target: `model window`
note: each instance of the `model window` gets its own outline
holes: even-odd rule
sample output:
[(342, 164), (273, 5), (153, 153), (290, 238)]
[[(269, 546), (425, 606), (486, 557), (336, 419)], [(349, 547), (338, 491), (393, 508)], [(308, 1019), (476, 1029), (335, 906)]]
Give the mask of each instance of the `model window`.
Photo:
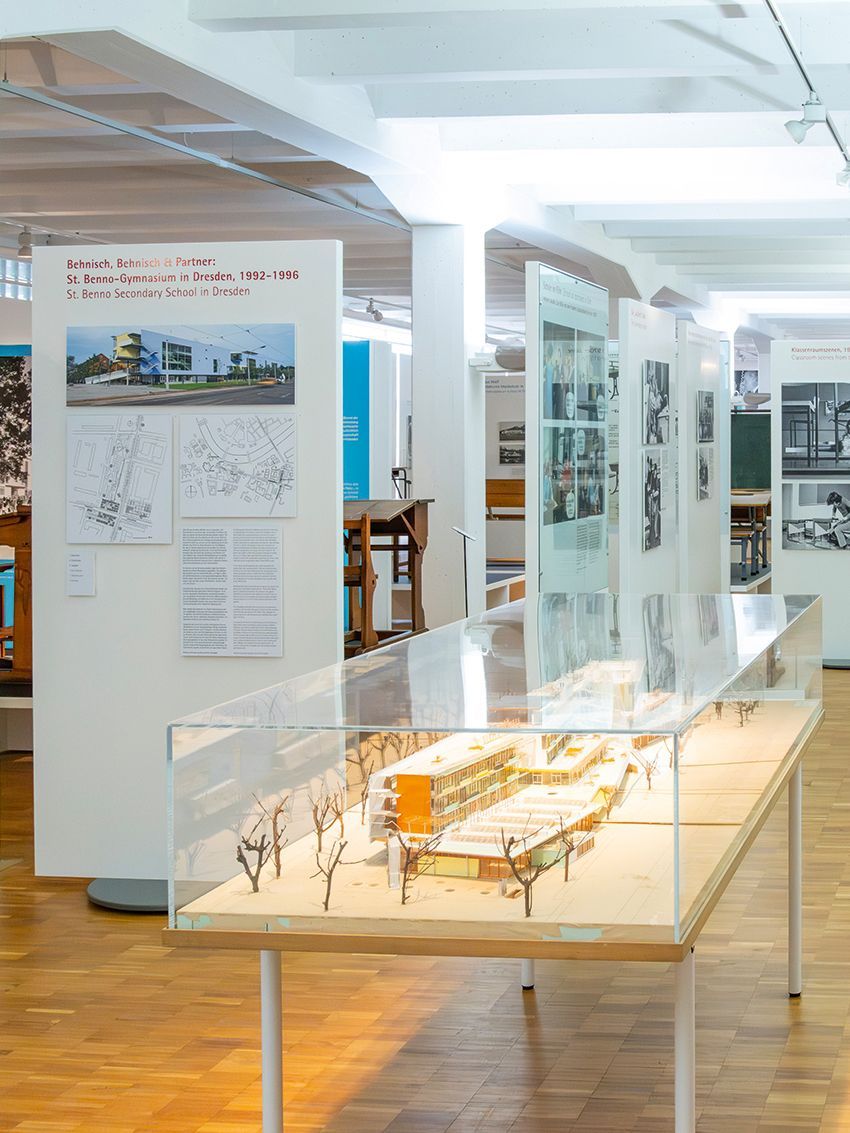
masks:
[(163, 342), (163, 361), (165, 369), (172, 371), (192, 372), (192, 346), (185, 345), (168, 342)]

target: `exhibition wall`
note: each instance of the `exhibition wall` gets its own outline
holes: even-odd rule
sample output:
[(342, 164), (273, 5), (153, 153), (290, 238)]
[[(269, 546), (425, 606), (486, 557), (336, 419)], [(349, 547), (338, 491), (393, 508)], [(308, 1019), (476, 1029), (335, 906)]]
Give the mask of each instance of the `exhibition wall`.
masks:
[(771, 402), (772, 438), (772, 531), (773, 591), (781, 593), (822, 593), (824, 602), (824, 657), (827, 662), (850, 660), (850, 611), (846, 598), (846, 573), (850, 559), (850, 389), (850, 345), (844, 341), (805, 341), (785, 340), (772, 343), (771, 366), (773, 388)]
[(677, 413), (676, 320), (666, 312), (630, 299), (619, 301), (619, 467), (620, 498), (618, 539), (609, 559), (609, 585), (611, 590), (626, 593), (675, 593), (679, 588)]
[[(525, 480), (526, 470), (525, 373), (506, 371), (500, 373), (487, 372), (484, 377), (486, 422), (485, 443), (486, 478), (490, 480)], [(514, 560), (522, 561), (525, 553), (525, 524), (520, 520), (488, 519), (486, 527), (487, 551), (488, 559)], [(522, 516), (523, 510), (512, 509), (512, 513)], [(504, 513), (510, 509), (499, 509)]]
[(721, 377), (720, 334), (687, 321), (677, 323), (679, 428), (678, 433), (679, 491), (679, 589), (683, 592), (703, 594), (721, 593), (729, 589), (728, 517), (730, 408), (728, 387)]
[[(392, 477), (396, 432), (394, 412), (396, 365), (393, 349), (389, 343), (375, 340), (344, 341), (342, 348), (343, 372), (342, 412), (343, 460), (343, 500), (394, 499), (395, 494)], [(373, 600), (375, 626), (388, 629), (392, 627), (392, 555), (375, 555), (377, 584)]]
[[(341, 244), (324, 241), (43, 248), (35, 249), (34, 354), (34, 553), (39, 565), (34, 578), (35, 720), (35, 845), (37, 873), (122, 878), (166, 876), (166, 726), (169, 720), (338, 660), (342, 646), (341, 497)], [(193, 342), (220, 344), (220, 372), (211, 380), (193, 372)], [(164, 368), (179, 375), (179, 388), (164, 389)]]
[(603, 288), (540, 263), (526, 263), (526, 421), (536, 425), (526, 430), (526, 575), (528, 596), (557, 591), (589, 592), (604, 589), (608, 582), (608, 537), (607, 510), (608, 292)]

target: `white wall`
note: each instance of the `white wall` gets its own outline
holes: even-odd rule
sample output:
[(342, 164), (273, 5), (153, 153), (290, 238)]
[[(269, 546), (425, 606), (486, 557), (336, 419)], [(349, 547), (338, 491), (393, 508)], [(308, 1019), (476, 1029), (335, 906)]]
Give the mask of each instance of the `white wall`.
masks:
[(5, 298), (0, 298), (0, 345), (13, 345), (30, 344), (32, 340), (32, 304), (24, 300)]
[[(680, 488), (679, 507), (679, 591), (712, 595), (729, 589), (728, 552), (721, 556), (718, 552), (721, 541), (728, 542), (722, 529), (723, 502), (729, 492), (724, 492), (725, 479), (722, 474), (724, 454), (728, 463), (728, 436), (730, 432), (730, 418), (728, 389), (724, 391), (720, 363), (720, 334), (687, 321), (677, 323), (678, 345), (679, 463)], [(697, 400), (699, 391), (708, 391), (714, 394), (714, 440), (710, 443), (697, 441)], [(710, 451), (713, 477), (710, 499), (697, 499), (697, 450)]]
[[(525, 373), (506, 372), (485, 375), (485, 458), (487, 479), (525, 479), (526, 465), (500, 465), (499, 427), (503, 422), (525, 422), (526, 404)], [(488, 520), (486, 526), (487, 558), (523, 560), (525, 552), (525, 523), (519, 520)]]
[[(670, 314), (637, 301), (622, 299), (619, 310), (620, 470), (620, 520), (616, 559), (611, 555), (610, 588), (625, 593), (675, 593), (678, 589), (679, 561), (676, 476), (677, 472), (676, 417), (677, 408), (676, 321)], [(645, 359), (669, 364), (670, 428), (668, 444), (648, 447), (643, 444), (642, 365)], [(644, 552), (644, 452), (661, 457), (666, 463), (662, 485), (661, 545)]]
[[(802, 549), (784, 550), (782, 546), (783, 498), (783, 481), (796, 482), (804, 478), (791, 476), (783, 478), (781, 433), (782, 415), (782, 387), (785, 383), (850, 382), (850, 348), (846, 341), (807, 341), (782, 340), (771, 343), (772, 398), (771, 403), (772, 501), (772, 590), (777, 593), (823, 594), (824, 658), (830, 660), (850, 660), (850, 606), (847, 601), (847, 583), (850, 552)], [(805, 478), (808, 483), (834, 481), (837, 486), (850, 480), (850, 476), (832, 474)]]
[[(249, 285), (247, 295), (214, 298), (83, 301), (66, 299), (66, 260), (81, 249), (47, 248), (35, 250), (34, 359), (34, 512), (35, 830), (36, 870), (39, 874), (164, 878), (166, 871), (166, 724), (172, 719), (332, 662), (340, 656), (342, 639), (341, 514), (341, 244), (329, 241), (97, 247), (92, 256), (211, 256), (221, 270), (297, 268), (299, 280)], [(128, 322), (183, 324), (295, 322), (296, 326), (297, 518), (262, 522), (279, 524), (283, 537), (283, 659), (184, 658), (180, 656), (178, 519), (172, 545), (109, 545), (97, 547), (97, 597), (65, 598), (65, 489), (62, 469), (66, 415), (65, 382), (66, 325), (119, 325)]]

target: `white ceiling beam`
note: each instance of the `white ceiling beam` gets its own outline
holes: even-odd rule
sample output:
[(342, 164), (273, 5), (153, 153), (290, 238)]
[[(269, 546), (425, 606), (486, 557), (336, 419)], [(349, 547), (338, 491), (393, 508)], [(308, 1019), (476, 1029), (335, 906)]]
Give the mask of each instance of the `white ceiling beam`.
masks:
[[(237, 8), (231, 0), (189, 0), (189, 18), (212, 31), (280, 31), (325, 28), (360, 28), (432, 25), (456, 25), (459, 20), (493, 17), (492, 0), (241, 0)], [(703, 0), (682, 0), (671, 4), (648, 3), (644, 0), (594, 0), (593, 10), (633, 8), (645, 11), (650, 19), (653, 12), (663, 11), (671, 18), (693, 18), (700, 15), (717, 16), (718, 7)], [(500, 0), (498, 11), (528, 14), (590, 8), (590, 0)], [(721, 5), (719, 11), (736, 15), (758, 15), (764, 9), (752, 0)]]
[(748, 251), (736, 251), (732, 248), (726, 247), (713, 252), (682, 251), (655, 253), (658, 264), (684, 267), (693, 274), (704, 269), (716, 268), (720, 265), (731, 268), (738, 266), (754, 268), (775, 266), (780, 269), (789, 266), (796, 266), (818, 270), (824, 266), (839, 264), (850, 264), (850, 251), (838, 249), (783, 251), (776, 250)]
[(791, 232), (784, 238), (730, 236), (726, 238), (719, 230), (716, 236), (709, 238), (687, 235), (664, 237), (639, 237), (631, 240), (633, 251), (654, 253), (659, 260), (661, 255), (677, 253), (688, 255), (716, 254), (723, 255), (726, 251), (738, 255), (746, 255), (765, 252), (776, 253), (803, 253), (810, 259), (818, 259), (825, 252), (841, 252), (850, 253), (850, 236), (817, 236), (805, 235), (795, 236)]
[[(646, 222), (657, 224), (690, 224), (701, 221), (720, 223), (746, 221), (782, 221), (850, 220), (850, 193), (844, 192), (835, 200), (741, 201), (731, 203), (720, 201), (689, 202), (684, 204), (670, 202), (638, 203), (577, 204), (572, 208), (576, 219), (604, 223), (608, 226), (615, 223)], [(756, 229), (749, 234), (758, 235)]]
[[(615, 77), (741, 75), (742, 65), (797, 73), (767, 15), (760, 20), (725, 21), (717, 17), (698, 21), (659, 19), (650, 24), (642, 10), (594, 11), (592, 22), (585, 11), (555, 11), (544, 13), (510, 13), (494, 9), (475, 36), (452, 34), (452, 30), (433, 23), (426, 27), (374, 27), (365, 36), (348, 30), (305, 32), (295, 39), (295, 73), (303, 77), (329, 82), (388, 82), (415, 77), (417, 81), (567, 77), (610, 79)], [(812, 64), (845, 67), (845, 39), (850, 29), (850, 20), (844, 18), (840, 29), (819, 23), (807, 40), (807, 57)]]
[(366, 89), (378, 119), (442, 118), (488, 116), (618, 114), (627, 106), (632, 114), (663, 114), (724, 113), (785, 110), (790, 114), (801, 101), (800, 79), (787, 71), (781, 74), (746, 74), (746, 79), (723, 77), (702, 79), (686, 78), (658, 79), (654, 77), (592, 81), (583, 78), (567, 80), (421, 83), (415, 81), (370, 85)]

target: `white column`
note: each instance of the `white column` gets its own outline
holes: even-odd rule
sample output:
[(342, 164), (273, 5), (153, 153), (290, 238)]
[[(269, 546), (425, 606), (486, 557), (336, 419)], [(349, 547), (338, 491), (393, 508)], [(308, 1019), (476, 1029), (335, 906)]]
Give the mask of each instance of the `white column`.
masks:
[(260, 952), (260, 964), (262, 1071), (262, 1133), (283, 1133), (282, 1011), (281, 988), (281, 954), (276, 951), (265, 950)]
[(675, 964), (675, 1008), (674, 1021), (675, 1077), (674, 1093), (675, 1097), (675, 1133), (694, 1133), (696, 1118), (695, 1089), (695, 966), (693, 948), (682, 962)]
[(799, 764), (788, 784), (788, 928), (789, 996), (796, 998), (802, 993), (802, 764)]
[(535, 983), (535, 962), (531, 959), (523, 959), (521, 962), (521, 986), (523, 990), (533, 990)]
[(425, 555), (423, 588), (426, 623), (430, 629), (464, 617), (463, 539), (451, 527), (458, 526), (477, 538), (468, 544), (468, 582), (470, 615), (485, 609), (485, 416), (483, 376), (468, 367), (468, 359), (485, 341), (484, 271), (484, 233), (464, 225), (414, 226), (412, 238), (413, 303), (412, 356), (412, 476), (414, 497), (434, 499), (429, 512), (429, 541)]

